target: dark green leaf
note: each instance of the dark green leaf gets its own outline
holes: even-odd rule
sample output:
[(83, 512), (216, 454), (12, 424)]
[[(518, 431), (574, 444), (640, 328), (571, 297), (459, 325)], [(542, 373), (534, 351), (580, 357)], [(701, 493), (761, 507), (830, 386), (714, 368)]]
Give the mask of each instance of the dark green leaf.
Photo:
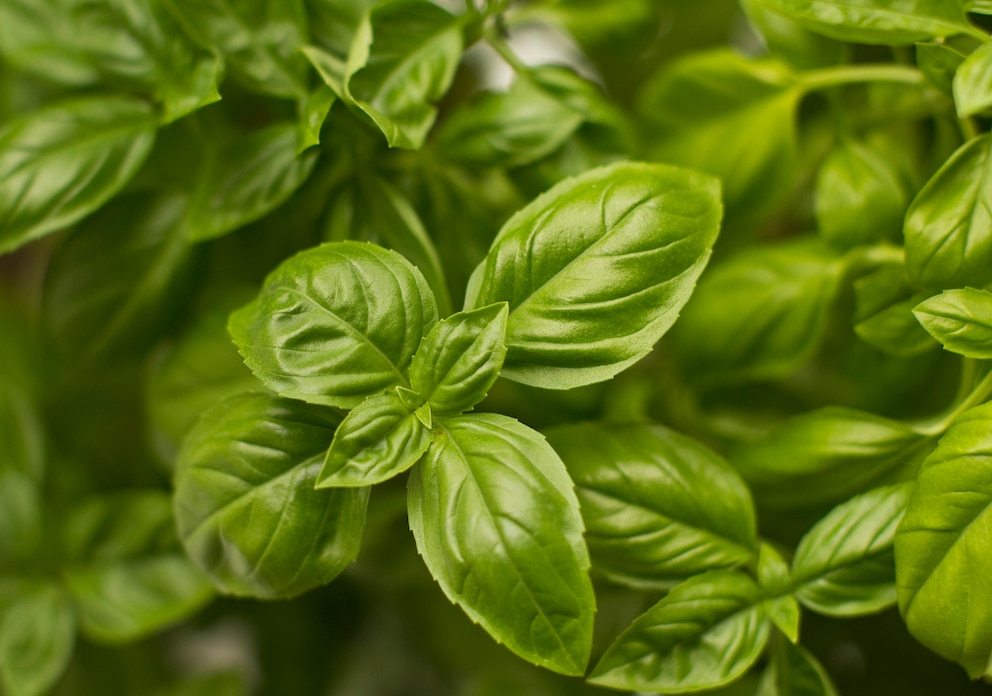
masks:
[(0, 683), (8, 696), (40, 696), (51, 688), (60, 677), (72, 654), (75, 635), (75, 617), (72, 605), (65, 593), (53, 583), (30, 588), (18, 596), (8, 605), (0, 623)]
[(727, 684), (742, 675), (759, 657), (770, 634), (770, 623), (763, 608), (761, 591), (753, 579), (739, 571), (717, 570), (693, 577), (680, 585), (640, 617), (616, 639), (593, 670), (589, 679), (592, 683), (617, 689), (673, 693), (702, 690)]
[(765, 672), (755, 696), (839, 696), (837, 691), (824, 668), (810, 652), (800, 645), (794, 645), (787, 641), (779, 639), (774, 641), (771, 653), (771, 664)]
[(970, 288), (948, 290), (922, 302), (913, 309), (913, 313), (928, 333), (943, 345), (946, 350), (972, 358), (983, 359), (992, 359), (992, 292)]
[(980, 287), (992, 281), (992, 189), (990, 173), (992, 166), (989, 150), (992, 138), (987, 134), (972, 139), (955, 152), (917, 195), (907, 213), (904, 232), (906, 241), (906, 264), (912, 281), (919, 287), (941, 289), (969, 286)]
[(409, 386), (404, 374), (420, 341), (439, 318), (434, 297), (422, 274), (399, 254), (370, 244), (351, 242), (327, 243), (300, 253), (286, 261), (270, 274), (258, 298), (231, 315), (229, 329), (247, 365), (264, 384), (282, 395), (328, 405), (353, 408), (365, 398), (393, 385)]
[(637, 109), (658, 139), (652, 151), (655, 159), (697, 168), (722, 179), (727, 208), (738, 211), (760, 210), (788, 192), (796, 158), (795, 110), (803, 92), (796, 77), (785, 65), (773, 60), (748, 60), (729, 50), (716, 50), (683, 58), (668, 66), (646, 87)]
[(341, 417), (329, 410), (264, 394), (248, 393), (229, 397), (206, 412), (186, 439), (177, 464), (174, 505), (179, 533), (191, 559), (210, 575), (216, 586), (226, 593), (266, 598), (289, 597), (331, 581), (356, 557), (360, 546), (369, 489), (314, 490), (314, 483)]
[(214, 595), (209, 581), (185, 556), (177, 538), (168, 494), (156, 491), (137, 491), (84, 503), (74, 510), (65, 521), (66, 546), (73, 561), (64, 574), (66, 586), (77, 607), (81, 629), (91, 638), (107, 642), (130, 642), (184, 619), (204, 605)]
[(992, 105), (992, 43), (984, 43), (967, 58), (958, 68), (953, 80), (953, 93), (958, 115), (961, 119), (987, 111)]
[(157, 197), (151, 194), (139, 194), (118, 199), (87, 220), (70, 235), (54, 254), (46, 279), (44, 302), (44, 318), (49, 330), (67, 353), (83, 361), (132, 354), (145, 349), (169, 329), (186, 307), (186, 300), (194, 282), (194, 258), (186, 242), (182, 222), (188, 200), (182, 196)]
[(930, 82), (948, 94), (952, 94), (953, 88), (953, 80), (958, 68), (966, 58), (968, 54), (967, 50), (963, 47), (950, 42), (938, 40), (933, 42), (921, 42), (916, 45), (916, 60), (920, 69)]
[(912, 489), (912, 483), (903, 483), (862, 494), (836, 507), (803, 537), (793, 559), (793, 584), (798, 598), (806, 606), (818, 612), (833, 616), (857, 616), (877, 612), (894, 605), (896, 599), (895, 572), (892, 547), (897, 527), (905, 509)]
[(3, 461), (4, 455), (0, 455), (0, 568), (16, 568), (18, 563), (38, 551), (43, 533), (43, 509), (40, 489), (37, 482), (26, 471), (18, 470), (16, 466), (8, 468)]
[(423, 424), (416, 414), (417, 405), (411, 408), (393, 388), (369, 397), (348, 414), (337, 430), (315, 484), (317, 488), (367, 486), (382, 482), (407, 470), (417, 462), (428, 448), (433, 437), (431, 430)]
[(868, 413), (840, 407), (827, 407), (794, 416), (772, 430), (762, 439), (740, 446), (730, 458), (749, 485), (758, 503), (777, 508), (797, 509), (808, 506), (840, 502), (891, 477), (910, 474), (932, 445), (932, 441), (902, 423)]
[(438, 323), (426, 337), (412, 360), (409, 370), (411, 387), (426, 399), (433, 412), (440, 414), (456, 414), (469, 410), (483, 399), (499, 375), (506, 353), (505, 337), (508, 309), (504, 302), (471, 311), (460, 312)]
[(810, 29), (839, 40), (858, 43), (897, 45), (973, 31), (965, 16), (964, 3), (959, 0), (903, 0), (895, 4), (889, 0), (759, 0), (765, 5), (794, 17)]
[(0, 182), (0, 254), (71, 224), (100, 207), (128, 182), (149, 153), (155, 137), (156, 116), (144, 102), (124, 97), (92, 97), (47, 108), (10, 122), (0, 129), (0, 171), (5, 172)]
[(557, 427), (547, 433), (551, 444), (562, 457), (575, 483), (587, 531), (586, 536), (595, 569), (615, 581), (636, 586), (666, 587), (707, 570), (736, 566), (756, 559), (755, 520), (750, 495), (737, 474), (720, 457), (693, 439), (658, 425), (630, 425), (584, 424)]
[(913, 314), (913, 309), (928, 293), (914, 293), (909, 281), (904, 263), (898, 262), (884, 265), (855, 281), (854, 286), (856, 307), (854, 331), (863, 341), (877, 349), (891, 355), (904, 356), (915, 355), (935, 348), (936, 344), (921, 326)]
[(320, 143), (320, 131), (337, 97), (335, 92), (325, 85), (321, 85), (312, 91), (305, 100), (301, 100), (298, 104), (297, 147), (297, 155), (301, 154), (306, 150)]
[(924, 463), (895, 539), (896, 578), (899, 609), (910, 632), (921, 642), (935, 652), (962, 665), (972, 678), (992, 675), (990, 660), (992, 653), (992, 585), (992, 548), (992, 403), (970, 409), (957, 419)]
[(582, 520), (571, 482), (560, 459), (540, 435), (510, 418), (493, 414), (473, 414), (444, 420), (443, 429), (411, 475), (409, 487), (409, 515), (418, 550), (446, 595), (500, 642), (525, 659), (563, 674), (582, 675), (590, 654), (595, 601), (588, 573), (589, 561), (582, 535)]
[(843, 263), (837, 255), (816, 240), (799, 239), (771, 246), (753, 247), (726, 260), (702, 279), (675, 332), (676, 346), (687, 371), (697, 379), (709, 382), (768, 379), (787, 376), (811, 358), (822, 343), (843, 270)]
[(435, 104), (447, 91), (460, 60), (463, 47), (461, 20), (426, 0), (405, 0), (374, 9), (363, 20), (357, 31), (348, 57), (345, 87), (345, 97), (368, 115), (382, 131), (391, 147), (419, 149), (434, 121), (436, 112)]
[(0, 456), (0, 472), (14, 471), (24, 475), (37, 482), (41, 481), (45, 462), (45, 444), (40, 417), (36, 406), (24, 388), (14, 382), (14, 378), (0, 374), (0, 440), (3, 444)]
[(564, 389), (606, 380), (646, 355), (676, 319), (708, 259), (720, 225), (719, 182), (704, 175), (664, 165), (623, 163), (596, 169), (558, 184), (513, 216), (500, 231), (487, 256), (470, 279), (465, 305), (468, 310), (503, 301), (510, 305), (506, 339), (508, 350), (502, 374), (513, 380), (545, 388)]
[(191, 196), (185, 222), (189, 240), (196, 241), (211, 239), (237, 229), (279, 207), (309, 176), (319, 154), (315, 151), (297, 155), (297, 125), (283, 122), (260, 130), (207, 154)]

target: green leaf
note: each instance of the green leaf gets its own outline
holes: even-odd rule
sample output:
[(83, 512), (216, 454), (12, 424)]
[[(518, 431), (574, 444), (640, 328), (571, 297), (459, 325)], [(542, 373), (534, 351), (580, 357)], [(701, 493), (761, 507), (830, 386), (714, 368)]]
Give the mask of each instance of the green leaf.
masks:
[(0, 129), (0, 171), (5, 172), (0, 184), (0, 253), (13, 250), (28, 242), (67, 226), (97, 209), (118, 192), (132, 177), (148, 155), (155, 138), (156, 115), (143, 101), (125, 97), (91, 97), (46, 108), (10, 122)]
[(188, 33), (201, 45), (222, 56), (233, 74), (249, 89), (276, 97), (303, 98), (307, 95), (306, 62), (297, 52), (308, 36), (306, 13), (301, 0), (240, 0), (234, 3), (227, 0), (166, 0), (169, 7)]
[(966, 118), (987, 111), (992, 105), (992, 43), (984, 43), (971, 54), (958, 68), (953, 79), (953, 94), (959, 118)]
[(946, 350), (971, 358), (992, 359), (992, 293), (974, 288), (948, 290), (921, 302), (913, 309), (913, 313), (927, 332), (943, 345)]
[(17, 596), (7, 608), (0, 622), (0, 683), (8, 696), (40, 696), (54, 686), (67, 665), (73, 650), (75, 635), (75, 617), (72, 605), (65, 593), (52, 583), (31, 588)]
[(207, 411), (186, 439), (177, 464), (174, 505), (178, 531), (190, 558), (208, 574), (221, 592), (265, 598), (290, 597), (333, 580), (357, 556), (364, 526), (368, 489), (314, 490), (314, 483), (341, 417), (332, 411), (264, 394), (250, 393), (231, 396)]
[(256, 220), (279, 206), (307, 180), (317, 159), (318, 151), (297, 154), (298, 130), (294, 123), (279, 123), (239, 138), (215, 150), (208, 150), (191, 195), (185, 221), (188, 240), (196, 242), (216, 238)]
[(843, 271), (843, 263), (837, 255), (817, 240), (801, 238), (771, 246), (755, 246), (726, 259), (702, 279), (675, 331), (676, 347), (687, 372), (701, 382), (755, 380), (785, 377), (807, 362), (817, 351), (824, 337)]
[(345, 97), (370, 117), (384, 134), (390, 147), (420, 149), (434, 121), (436, 113), (435, 103), (443, 97), (452, 81), (463, 50), (461, 19), (425, 0), (404, 0), (373, 9), (363, 20), (356, 33), (348, 56), (345, 89)]
[(515, 381), (544, 388), (565, 389), (606, 380), (645, 356), (674, 322), (707, 261), (718, 232), (721, 213), (718, 181), (701, 174), (664, 165), (622, 163), (596, 169), (561, 182), (515, 214), (500, 230), (484, 262), (473, 272), (464, 307), (472, 309), (503, 301), (510, 303), (506, 340), (508, 351), (502, 374)]
[(433, 437), (431, 430), (423, 424), (416, 414), (416, 408), (410, 408), (396, 390), (389, 389), (369, 397), (348, 414), (337, 430), (315, 484), (317, 488), (367, 486), (385, 481), (405, 471), (415, 464), (427, 450)]
[(549, 441), (564, 461), (576, 485), (594, 569), (614, 581), (638, 587), (668, 587), (707, 570), (730, 567), (750, 562), (756, 558), (755, 519), (749, 493), (738, 475), (723, 459), (693, 439), (658, 425), (586, 424), (553, 427), (548, 433)]
[(298, 121), (296, 133), (297, 144), (296, 151), (298, 156), (306, 150), (320, 143), (320, 133), (323, 125), (337, 97), (335, 92), (325, 85), (321, 85), (312, 91), (305, 100), (298, 101)]
[(176, 534), (169, 495), (158, 491), (135, 491), (82, 503), (65, 520), (66, 546), (72, 560), (64, 574), (65, 584), (76, 605), (81, 629), (92, 639), (113, 643), (132, 642), (186, 618), (202, 607), (214, 595), (209, 581), (184, 555)]
[(722, 179), (727, 209), (743, 212), (758, 212), (789, 192), (796, 156), (795, 112), (803, 91), (795, 74), (780, 62), (768, 59), (748, 60), (729, 50), (722, 49), (688, 56), (668, 65), (645, 86), (637, 109), (657, 139), (651, 150), (654, 159), (699, 169)]
[(828, 242), (841, 249), (872, 243), (896, 236), (901, 231), (909, 196), (896, 165), (882, 152), (861, 141), (848, 138), (843, 140), (824, 161), (817, 174), (815, 198), (815, 208), (818, 232)]
[(992, 588), (989, 583), (992, 576), (992, 464), (992, 404), (983, 404), (959, 416), (924, 463), (895, 539), (896, 580), (899, 609), (911, 634), (933, 651), (962, 665), (972, 678), (989, 677), (992, 652)]
[(921, 42), (916, 44), (916, 61), (919, 68), (930, 82), (947, 94), (953, 94), (953, 79), (959, 67), (971, 51), (955, 42), (939, 40), (932, 42)]
[(696, 576), (684, 582), (631, 624), (606, 651), (589, 678), (590, 683), (617, 689), (671, 693), (679, 693), (713, 688), (729, 683), (743, 674), (759, 657), (769, 637), (770, 623), (763, 608), (761, 591), (753, 579), (741, 572), (729, 570), (716, 570)]
[(37, 552), (43, 537), (43, 503), (38, 484), (28, 473), (15, 467), (6, 467), (0, 454), (0, 568), (15, 568), (18, 564)]
[(989, 156), (991, 137), (986, 134), (969, 140), (951, 156), (916, 196), (907, 213), (904, 232), (906, 241), (906, 265), (913, 283), (922, 288), (946, 289), (970, 285), (979, 287), (992, 282), (992, 184), (992, 160)]
[(794, 19), (778, 11), (765, 6), (760, 0), (742, 0), (741, 5), (752, 27), (758, 32), (772, 56), (784, 58), (792, 66), (808, 69), (835, 65), (842, 62), (845, 54), (845, 46), (806, 29)]
[(800, 541), (793, 559), (792, 577), (796, 595), (804, 605), (820, 613), (832, 616), (851, 617), (878, 612), (893, 605), (896, 599), (895, 572), (892, 547), (897, 528), (910, 497), (912, 482), (871, 490), (839, 505), (813, 527)]
[(590, 654), (595, 600), (587, 572), (589, 565), (578, 504), (564, 465), (542, 436), (510, 418), (493, 414), (473, 414), (444, 420), (441, 432), (419, 465), (412, 472), (409, 485), (409, 517), (419, 553), (446, 595), (500, 642), (525, 659), (557, 672), (581, 676)]
[(854, 284), (856, 310), (854, 331), (863, 341), (877, 349), (891, 355), (904, 356), (916, 355), (933, 349), (936, 345), (914, 316), (913, 309), (927, 296), (926, 292), (914, 293), (909, 281), (904, 263), (898, 262), (882, 265), (874, 271), (856, 280)]
[(790, 570), (788, 565), (779, 553), (769, 543), (762, 543), (757, 564), (757, 574), (760, 586), (766, 598), (765, 609), (770, 619), (783, 635), (793, 643), (799, 642), (800, 609), (798, 601), (792, 592)]
[(838, 696), (838, 692), (832, 683), (826, 671), (813, 655), (801, 645), (795, 645), (787, 641), (779, 639), (774, 641), (771, 653), (771, 662), (763, 677), (755, 696)]
[(338, 241), (307, 250), (284, 262), (268, 276), (259, 297), (231, 315), (229, 330), (248, 366), (265, 385), (284, 396), (351, 409), (366, 397), (395, 385), (408, 386), (405, 373), (418, 344), (438, 319), (435, 299), (422, 274), (400, 255), (371, 244)]
[[(45, 442), (41, 419), (36, 405), (25, 389), (14, 382), (15, 376), (2, 375), (0, 382), (0, 440), (3, 444), (0, 459), (0, 472), (14, 471), (24, 475), (37, 482), (41, 481), (45, 465)], [(3, 325), (4, 329), (11, 328)]]
[(855, 43), (898, 45), (974, 31), (966, 19), (964, 3), (959, 0), (906, 0), (896, 3), (886, 0), (759, 0), (762, 4), (796, 18), (807, 28), (835, 39)]
[(130, 355), (145, 350), (172, 327), (186, 308), (186, 301), (194, 285), (196, 267), (193, 254), (184, 237), (182, 222), (188, 200), (182, 196), (158, 196), (148, 193), (119, 198), (103, 208), (73, 231), (54, 254), (45, 280), (44, 319), (50, 332), (67, 353), (84, 361)]
[(416, 210), (407, 197), (381, 177), (362, 171), (366, 166), (358, 161), (355, 166), (358, 170), (351, 185), (344, 186), (331, 206), (324, 238), (328, 241), (358, 240), (378, 244), (398, 252), (420, 269), (434, 293), (442, 312), (451, 312), (444, 267), (433, 242)]
[(808, 506), (837, 503), (890, 477), (910, 474), (932, 445), (931, 440), (899, 422), (857, 410), (831, 406), (796, 415), (783, 422), (757, 441), (739, 446), (729, 459), (744, 477), (759, 504), (777, 508), (796, 509)]
[(499, 375), (506, 353), (505, 339), (508, 310), (506, 303), (498, 303), (475, 310), (457, 313), (438, 323), (425, 338), (414, 356), (409, 369), (410, 380), (413, 390), (424, 396), (433, 413), (440, 414), (457, 414), (469, 410), (482, 400)]
[(583, 122), (583, 115), (543, 87), (540, 80), (540, 69), (519, 73), (507, 92), (487, 92), (453, 114), (439, 130), (437, 144), (441, 155), (448, 159), (475, 166), (514, 167), (531, 163), (555, 151), (567, 141)]

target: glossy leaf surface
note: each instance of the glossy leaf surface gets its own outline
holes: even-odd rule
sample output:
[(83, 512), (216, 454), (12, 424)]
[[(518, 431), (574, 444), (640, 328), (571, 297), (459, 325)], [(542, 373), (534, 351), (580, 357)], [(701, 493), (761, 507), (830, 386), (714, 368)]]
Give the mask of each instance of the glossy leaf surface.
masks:
[(755, 662), (764, 648), (770, 632), (770, 623), (761, 605), (761, 592), (754, 580), (742, 572), (722, 570), (695, 576), (680, 585), (635, 621), (608, 649), (592, 672), (589, 682), (618, 689), (670, 693), (681, 693), (717, 687), (736, 679)]
[(914, 637), (935, 652), (962, 665), (973, 679), (989, 674), (992, 651), (992, 595), (989, 541), (992, 536), (992, 428), (992, 405), (986, 404), (969, 410), (957, 419), (924, 463), (895, 539), (896, 578), (899, 610)]
[(430, 445), (434, 433), (417, 418), (415, 405), (408, 405), (393, 388), (367, 398), (347, 415), (337, 430), (315, 485), (319, 488), (346, 486), (366, 486), (382, 482), (407, 470), (417, 462)]
[(926, 330), (949, 351), (971, 358), (982, 359), (992, 359), (992, 292), (971, 288), (949, 290), (928, 299), (915, 306), (913, 313)]
[(556, 185), (512, 217), (499, 232), (487, 256), (470, 280), (465, 306), (468, 310), (503, 301), (510, 303), (506, 340), (508, 351), (502, 374), (513, 380), (545, 388), (564, 389), (606, 380), (646, 355), (677, 318), (708, 258), (718, 231), (721, 214), (718, 183), (710, 177), (670, 166), (624, 163), (596, 169)]
[(284, 396), (352, 409), (366, 397), (394, 385), (408, 386), (405, 372), (422, 338), (438, 319), (435, 299), (422, 274), (398, 254), (367, 243), (343, 242), (326, 244), (300, 253), (281, 264), (267, 279), (259, 297), (233, 314), (228, 328), (246, 363), (265, 385)]
[(765, 597), (764, 607), (769, 618), (778, 630), (792, 643), (798, 643), (801, 613), (799, 604), (792, 592), (792, 578), (789, 566), (778, 551), (768, 543), (761, 543), (757, 566), (757, 575), (760, 586)]
[(508, 308), (504, 302), (474, 310), (457, 313), (438, 323), (425, 338), (411, 362), (409, 373), (412, 389), (425, 398), (434, 412), (440, 414), (455, 414), (469, 410), (483, 399), (499, 375), (506, 353), (505, 339)]
[(636, 586), (668, 587), (703, 571), (746, 563), (756, 558), (755, 519), (749, 493), (738, 476), (722, 458), (693, 439), (658, 425), (612, 425), (592, 423), (557, 427), (548, 432), (549, 441), (563, 459), (576, 485), (594, 569), (615, 581)]
[(355, 557), (359, 550), (369, 489), (313, 490), (316, 478), (341, 417), (329, 410), (256, 392), (232, 396), (207, 411), (184, 442), (177, 466), (174, 506), (179, 534), (191, 559), (207, 573), (222, 592), (265, 598), (290, 597), (334, 579)]
[(953, 93), (958, 115), (961, 119), (987, 111), (992, 105), (992, 44), (986, 43), (976, 50), (958, 67), (953, 80)]
[(12, 250), (30, 241), (69, 225), (100, 207), (129, 181), (148, 155), (155, 138), (156, 115), (143, 101), (125, 97), (92, 97), (45, 108), (0, 127), (0, 171), (5, 172), (0, 182), (0, 253)]
[(22, 593), (6, 610), (0, 618), (0, 683), (9, 696), (41, 696), (54, 685), (67, 665), (72, 653), (75, 636), (75, 614), (71, 603), (65, 593), (54, 584), (42, 584)]
[(497, 640), (528, 661), (564, 674), (577, 675), (584, 673), (591, 646), (595, 602), (588, 574), (589, 561), (582, 535), (583, 528), (577, 500), (564, 465), (542, 436), (508, 417), (492, 414), (473, 414), (444, 420), (443, 428), (418, 466), (412, 471), (409, 487), (409, 520), (422, 558), (446, 595)]
[(895, 569), (892, 546), (898, 524), (902, 518), (912, 490), (912, 483), (904, 483), (864, 493), (838, 506), (812, 528), (802, 539), (793, 558), (793, 582), (797, 596), (804, 605), (820, 613), (835, 616), (856, 616), (880, 611), (895, 604)]

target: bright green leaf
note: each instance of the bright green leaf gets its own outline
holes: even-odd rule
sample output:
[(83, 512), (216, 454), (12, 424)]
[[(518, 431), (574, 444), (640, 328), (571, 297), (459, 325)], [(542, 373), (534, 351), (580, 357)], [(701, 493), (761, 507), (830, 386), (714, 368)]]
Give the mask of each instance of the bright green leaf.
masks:
[(320, 133), (326, 119), (337, 97), (335, 92), (324, 84), (311, 91), (307, 98), (298, 102), (298, 120), (296, 136), (297, 142), (296, 152), (299, 156), (306, 150), (320, 143)]
[(515, 214), (501, 229), (487, 256), (470, 279), (465, 305), (468, 310), (503, 301), (510, 305), (506, 339), (508, 350), (502, 374), (515, 381), (551, 389), (565, 389), (606, 380), (646, 355), (676, 319), (708, 259), (720, 225), (719, 182), (704, 175), (664, 165), (623, 163), (596, 169), (560, 183)]
[(540, 435), (508, 417), (492, 414), (473, 414), (444, 420), (443, 428), (418, 466), (412, 471), (409, 487), (409, 518), (419, 552), (445, 594), (496, 639), (523, 658), (554, 671), (574, 676), (584, 673), (591, 647), (595, 601), (588, 573), (589, 561), (582, 535), (582, 520), (570, 479), (560, 459)]
[(920, 303), (913, 309), (913, 313), (927, 332), (943, 345), (946, 350), (971, 358), (992, 359), (992, 293), (985, 290), (965, 288), (947, 290)]
[(952, 94), (954, 77), (959, 67), (967, 57), (969, 51), (964, 47), (948, 41), (937, 40), (932, 42), (921, 42), (916, 44), (916, 61), (919, 68), (930, 82), (948, 94)]
[(399, 254), (371, 244), (352, 242), (329, 243), (302, 252), (279, 265), (268, 277), (258, 298), (231, 315), (229, 330), (248, 366), (265, 385), (284, 396), (352, 409), (366, 397), (394, 385), (408, 386), (405, 372), (420, 341), (439, 318), (434, 297), (422, 274)]
[(155, 138), (156, 115), (143, 101), (124, 97), (90, 97), (49, 107), (8, 123), (0, 129), (0, 171), (5, 172), (0, 182), (0, 253), (15, 249), (30, 241), (70, 225), (100, 207), (128, 182), (148, 155)]
[(842, 43), (834, 41), (808, 30), (793, 18), (762, 4), (761, 0), (742, 0), (741, 6), (753, 28), (759, 33), (772, 57), (780, 57), (793, 66), (806, 69), (831, 66), (842, 62), (846, 48)]
[(758, 659), (770, 635), (770, 623), (763, 608), (761, 591), (753, 579), (738, 571), (718, 570), (695, 576), (680, 585), (635, 621), (607, 650), (592, 672), (589, 682), (616, 689), (672, 693), (681, 693), (718, 687), (739, 677)]
[(921, 326), (913, 314), (913, 308), (928, 294), (913, 292), (904, 263), (883, 264), (874, 271), (857, 279), (854, 284), (856, 310), (854, 331), (862, 340), (877, 349), (891, 355), (904, 356), (915, 355), (935, 348), (936, 344)]
[(612, 425), (591, 423), (556, 427), (548, 432), (549, 441), (563, 459), (576, 485), (594, 569), (615, 581), (634, 586), (667, 587), (707, 570), (736, 566), (754, 560), (756, 555), (755, 518), (750, 496), (739, 477), (723, 459), (693, 439), (658, 425)]
[(792, 594), (790, 568), (779, 553), (769, 543), (762, 543), (757, 564), (757, 574), (760, 586), (765, 596), (765, 610), (769, 618), (782, 634), (794, 644), (799, 640), (800, 608), (795, 596)]
[(432, 411), (439, 414), (456, 414), (469, 410), (484, 398), (498, 376), (506, 354), (505, 338), (508, 309), (504, 302), (474, 310), (457, 313), (437, 324), (425, 338), (411, 362), (409, 373), (412, 388), (426, 399)]
[(56, 683), (67, 665), (73, 650), (75, 635), (75, 616), (72, 605), (65, 593), (52, 583), (29, 589), (15, 598), (7, 607), (0, 623), (0, 683), (8, 696), (41, 696)]
[(257, 393), (248, 393), (229, 397), (206, 412), (185, 441), (177, 466), (174, 505), (178, 531), (190, 558), (210, 576), (216, 586), (226, 593), (266, 598), (289, 597), (331, 581), (357, 556), (364, 526), (368, 489), (314, 490), (314, 484), (341, 417), (331, 410)]
[(971, 54), (958, 68), (953, 79), (953, 94), (959, 118), (966, 118), (983, 112), (992, 107), (992, 43), (986, 42)]

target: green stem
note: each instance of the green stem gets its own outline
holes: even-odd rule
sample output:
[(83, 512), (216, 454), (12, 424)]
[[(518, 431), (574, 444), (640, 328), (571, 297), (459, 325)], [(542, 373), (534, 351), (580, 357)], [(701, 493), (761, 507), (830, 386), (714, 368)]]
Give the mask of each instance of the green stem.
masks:
[(961, 386), (954, 405), (946, 411), (931, 418), (912, 423), (912, 428), (921, 434), (931, 436), (938, 436), (944, 433), (951, 425), (956, 418), (966, 411), (986, 401), (992, 394), (992, 370), (988, 370), (979, 382), (969, 389), (969, 384), (973, 382), (983, 368), (988, 369), (980, 361), (966, 360), (963, 365), (962, 370)]
[(485, 40), (510, 66), (516, 74), (527, 73), (527, 67), (519, 58), (495, 29), (489, 27), (485, 32)]
[(857, 64), (839, 66), (806, 72), (801, 77), (802, 83), (807, 89), (814, 90), (855, 83), (872, 82), (893, 82), (906, 84), (921, 85), (925, 83), (925, 78), (919, 70), (913, 67), (893, 64)]

